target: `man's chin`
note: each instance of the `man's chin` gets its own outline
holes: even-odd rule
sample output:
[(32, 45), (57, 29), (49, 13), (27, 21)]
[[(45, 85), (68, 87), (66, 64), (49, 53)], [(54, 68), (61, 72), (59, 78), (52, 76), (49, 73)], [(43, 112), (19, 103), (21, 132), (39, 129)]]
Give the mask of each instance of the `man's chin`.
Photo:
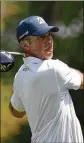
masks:
[(54, 53), (50, 54), (47, 56), (46, 55), (46, 60), (53, 58), (53, 54)]

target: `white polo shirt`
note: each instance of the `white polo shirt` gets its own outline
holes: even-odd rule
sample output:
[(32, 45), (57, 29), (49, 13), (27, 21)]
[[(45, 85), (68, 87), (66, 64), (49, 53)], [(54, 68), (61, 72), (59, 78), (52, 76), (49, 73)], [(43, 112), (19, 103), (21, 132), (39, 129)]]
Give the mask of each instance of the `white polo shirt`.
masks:
[(71, 89), (75, 89), (75, 90), (79, 89), (81, 83), (81, 79), (79, 75), (76, 71), (71, 70), (66, 64), (57, 59), (58, 60), (49, 59), (51, 60), (44, 60), (44, 61), (34, 57), (27, 57), (25, 58), (24, 59), (24, 63), (19, 70), (16, 75), (14, 81), (14, 93), (11, 99), (11, 102), (14, 108), (18, 111), (23, 111), (25, 110), (27, 115), (32, 134), (31, 142), (34, 143), (67, 143), (83, 143), (83, 138), (81, 128), (75, 112), (72, 100), (68, 90)]

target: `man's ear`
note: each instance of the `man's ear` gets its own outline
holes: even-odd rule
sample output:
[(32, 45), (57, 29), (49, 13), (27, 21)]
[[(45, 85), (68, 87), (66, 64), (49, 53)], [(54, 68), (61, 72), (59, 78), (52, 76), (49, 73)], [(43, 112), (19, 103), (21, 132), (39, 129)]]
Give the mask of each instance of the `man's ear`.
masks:
[(23, 50), (29, 50), (31, 46), (31, 44), (30, 46), (27, 40), (23, 40), (21, 41), (20, 42), (20, 47), (23, 48), (25, 49)]

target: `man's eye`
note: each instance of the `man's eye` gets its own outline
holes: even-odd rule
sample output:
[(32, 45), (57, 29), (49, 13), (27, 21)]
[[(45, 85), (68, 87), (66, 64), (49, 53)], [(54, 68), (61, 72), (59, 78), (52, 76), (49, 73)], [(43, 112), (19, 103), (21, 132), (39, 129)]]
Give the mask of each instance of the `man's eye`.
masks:
[(37, 37), (38, 40), (41, 39), (47, 38), (46, 37), (51, 35), (52, 36), (50, 33), (48, 34), (47, 34), (40, 36)]
[(49, 36), (53, 36), (52, 35), (51, 33), (47, 33), (47, 34), (41, 36), (42, 40), (43, 39)]
[(42, 37), (38, 36), (37, 39), (38, 40)]
[(46, 37), (46, 35), (43, 35), (39, 37), (43, 38), (42, 39)]

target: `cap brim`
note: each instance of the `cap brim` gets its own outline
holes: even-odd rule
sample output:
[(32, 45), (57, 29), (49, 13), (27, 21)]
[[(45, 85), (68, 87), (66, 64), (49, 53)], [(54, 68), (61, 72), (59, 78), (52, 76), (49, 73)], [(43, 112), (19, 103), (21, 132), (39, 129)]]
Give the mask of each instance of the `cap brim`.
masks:
[(59, 30), (59, 28), (54, 26), (46, 26), (48, 27), (44, 27), (32, 33), (32, 36), (40, 36), (45, 34), (50, 31), (53, 32), (58, 32)]

